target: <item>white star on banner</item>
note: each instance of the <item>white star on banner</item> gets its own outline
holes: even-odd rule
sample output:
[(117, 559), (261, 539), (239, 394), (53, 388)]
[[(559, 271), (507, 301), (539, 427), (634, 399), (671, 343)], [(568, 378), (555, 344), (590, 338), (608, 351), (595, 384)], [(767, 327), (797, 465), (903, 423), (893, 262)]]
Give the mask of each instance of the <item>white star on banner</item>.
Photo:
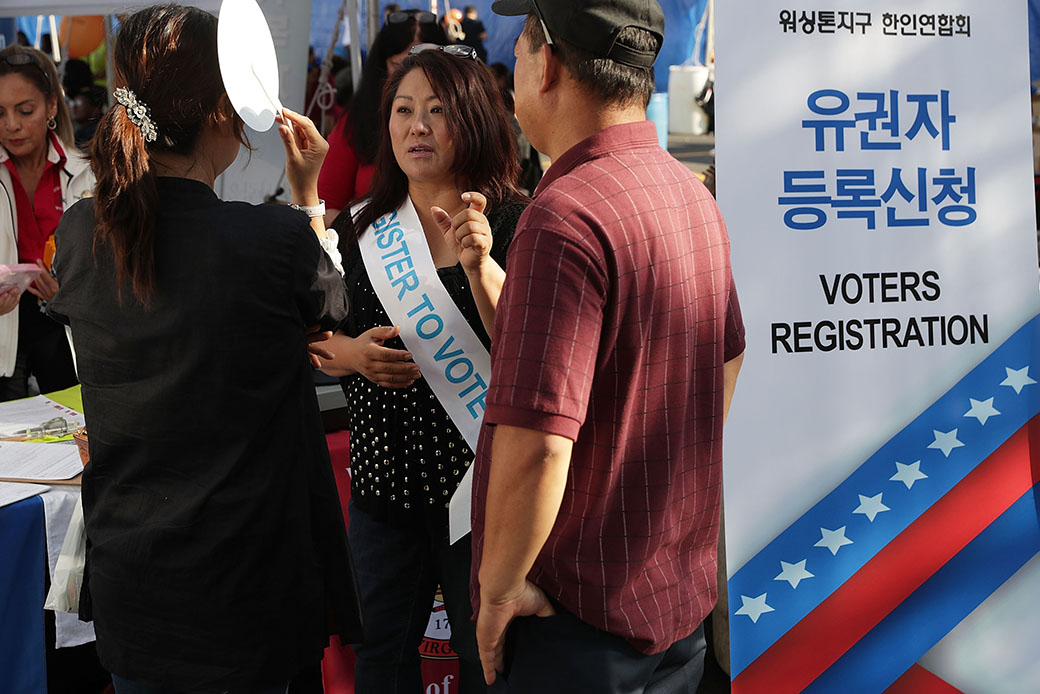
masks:
[(765, 613), (774, 611), (774, 608), (766, 604), (766, 593), (755, 598), (751, 598), (747, 596), (741, 595), (742, 607), (735, 612), (736, 615), (746, 615), (756, 624), (760, 616)]
[(789, 582), (792, 588), (796, 588), (801, 580), (815, 576), (806, 570), (806, 560), (804, 560), (794, 564), (781, 561), (782, 572), (773, 580), (784, 580)]
[(896, 481), (903, 482), (908, 490), (912, 487), (915, 481), (927, 478), (927, 475), (920, 471), (920, 460), (910, 464), (904, 464), (897, 462), (895, 464), (897, 468), (897, 473), (890, 478), (891, 481)]
[(984, 401), (979, 401), (969, 397), (971, 409), (962, 416), (966, 417), (975, 417), (983, 427), (990, 416), (1000, 415), (1001, 413), (993, 407), (994, 398), (992, 397)]
[(863, 495), (858, 495), (860, 504), (852, 513), (859, 513), (867, 516), (870, 522), (873, 522), (878, 513), (891, 510), (882, 503), (882, 492), (872, 497), (867, 497)]
[(820, 547), (825, 547), (831, 551), (832, 555), (836, 555), (840, 547), (853, 543), (845, 536), (846, 526), (843, 526), (835, 530), (829, 530), (821, 527), (821, 539), (813, 546)]
[(1021, 391), (1026, 385), (1036, 384), (1038, 382), (1028, 376), (1029, 365), (1017, 370), (1005, 367), (1007, 378), (999, 385), (1012, 387), (1015, 391), (1019, 395)]
[(965, 445), (957, 439), (957, 435), (958, 429), (954, 428), (952, 431), (943, 433), (937, 430), (933, 430), (933, 434), (936, 439), (927, 447), (931, 449), (938, 449), (942, 451), (945, 457), (948, 457), (954, 448), (962, 447)]

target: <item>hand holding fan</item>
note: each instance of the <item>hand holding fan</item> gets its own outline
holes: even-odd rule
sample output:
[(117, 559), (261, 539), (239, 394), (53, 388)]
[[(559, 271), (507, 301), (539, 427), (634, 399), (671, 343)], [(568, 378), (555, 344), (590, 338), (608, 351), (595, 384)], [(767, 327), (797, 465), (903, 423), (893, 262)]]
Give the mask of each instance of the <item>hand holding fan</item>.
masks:
[(268, 131), (283, 108), (278, 98), (279, 86), (278, 62), (269, 26), (263, 12), (254, 0), (223, 0), (219, 13), (218, 34), (218, 55), (223, 82), (229, 98), (237, 113), (250, 128), (260, 132)]

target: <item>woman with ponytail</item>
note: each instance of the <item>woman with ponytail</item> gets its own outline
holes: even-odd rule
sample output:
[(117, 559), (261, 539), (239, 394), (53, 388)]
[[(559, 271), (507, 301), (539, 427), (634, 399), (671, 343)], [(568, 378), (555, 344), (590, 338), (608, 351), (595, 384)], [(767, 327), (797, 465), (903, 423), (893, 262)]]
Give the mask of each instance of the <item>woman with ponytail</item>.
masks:
[(34, 375), (42, 392), (61, 390), (77, 383), (65, 330), (42, 313), (43, 307), (54, 295), (58, 286), (49, 273), (51, 238), (64, 210), (89, 193), (94, 181), (87, 163), (75, 147), (72, 124), (55, 66), (45, 54), (30, 47), (12, 45), (0, 50), (0, 264), (37, 264), (42, 272), (24, 294), (13, 287), (0, 290), (0, 402), (29, 396), (29, 377)]
[(344, 528), (308, 364), (308, 332), (333, 330), (347, 315), (343, 283), (328, 252), (315, 182), (327, 145), (309, 120), (287, 111), (292, 128), (280, 125), (294, 207), (222, 202), (213, 191), (214, 179), (232, 163), (246, 138), (222, 84), (217, 57), (217, 20), (195, 8), (163, 5), (140, 10), (123, 22), (113, 50), (117, 104), (101, 119), (91, 146), (91, 165), (97, 179), (94, 197), (71, 208), (58, 227), (55, 267), (61, 288), (48, 307), (52, 316), (70, 326), (81, 382), (91, 456), (82, 481), (87, 553), (80, 617), (94, 620), (100, 661), (112, 674), (117, 694), (144, 692), (284, 692), (293, 675), (320, 662), (330, 628), (346, 643), (360, 638), (359, 610)]

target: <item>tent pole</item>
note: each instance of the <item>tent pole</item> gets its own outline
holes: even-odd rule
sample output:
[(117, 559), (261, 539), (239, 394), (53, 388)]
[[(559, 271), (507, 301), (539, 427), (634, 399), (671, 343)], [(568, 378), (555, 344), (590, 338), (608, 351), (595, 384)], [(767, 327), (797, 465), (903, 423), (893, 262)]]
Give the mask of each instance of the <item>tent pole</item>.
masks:
[(714, 46), (715, 24), (715, 0), (708, 0), (708, 9), (709, 15), (707, 41), (705, 63), (713, 68), (714, 65)]
[(360, 82), (362, 69), (361, 50), (359, 15), (359, 6), (357, 0), (348, 0), (348, 22), (350, 37), (350, 53), (352, 85), (352, 91), (356, 93)]
[(379, 0), (367, 0), (366, 8), (367, 12), (366, 22), (367, 32), (367, 44), (370, 49), (380, 29), (381, 23), (381, 18), (379, 10)]
[(106, 15), (104, 21), (105, 36), (106, 84), (106, 93), (108, 105), (113, 106), (113, 88), (115, 75), (114, 66), (114, 21), (112, 15)]
[(33, 46), (35, 49), (39, 50), (41, 44), (43, 23), (44, 19), (44, 15), (38, 15), (37, 20), (36, 31)]
[[(55, 15), (49, 15), (49, 24), (51, 35), (51, 50), (52, 58), (56, 64), (61, 62), (61, 49), (60, 51), (57, 23)], [(69, 26), (69, 37), (71, 40), (71, 20)]]

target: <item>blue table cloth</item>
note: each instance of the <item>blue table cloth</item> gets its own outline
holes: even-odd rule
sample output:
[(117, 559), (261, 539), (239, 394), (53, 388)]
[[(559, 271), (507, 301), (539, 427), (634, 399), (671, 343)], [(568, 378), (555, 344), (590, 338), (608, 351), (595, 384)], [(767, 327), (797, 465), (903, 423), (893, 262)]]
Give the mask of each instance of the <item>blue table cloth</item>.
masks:
[(47, 694), (43, 603), (45, 598), (46, 542), (43, 502), (39, 497), (33, 497), (11, 505), (0, 508), (0, 692), (7, 694)]

